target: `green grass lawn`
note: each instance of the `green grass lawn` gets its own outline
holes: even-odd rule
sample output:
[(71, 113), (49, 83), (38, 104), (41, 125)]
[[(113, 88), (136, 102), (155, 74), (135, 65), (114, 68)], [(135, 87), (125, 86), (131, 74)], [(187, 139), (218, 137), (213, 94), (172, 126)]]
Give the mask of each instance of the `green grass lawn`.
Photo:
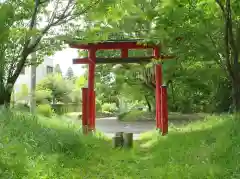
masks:
[(33, 117), (27, 114), (17, 113), (2, 113), (0, 116), (0, 178), (7, 179), (11, 178), (16, 179), (123, 179), (188, 179), (236, 179), (240, 178), (240, 130), (239, 132), (240, 122), (234, 121), (228, 116), (216, 117), (212, 116), (205, 121), (199, 121), (180, 128), (175, 127), (171, 128), (168, 135), (164, 137), (159, 136), (154, 132), (150, 132), (142, 135), (142, 140), (136, 143), (132, 150), (118, 150), (110, 148), (112, 143), (99, 134), (96, 136), (90, 137), (82, 136), (79, 131), (80, 127), (71, 121)]

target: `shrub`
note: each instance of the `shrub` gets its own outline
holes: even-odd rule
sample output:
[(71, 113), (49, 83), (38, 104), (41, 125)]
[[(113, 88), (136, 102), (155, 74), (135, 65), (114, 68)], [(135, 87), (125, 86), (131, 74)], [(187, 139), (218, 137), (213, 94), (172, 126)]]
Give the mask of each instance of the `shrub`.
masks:
[(117, 107), (115, 103), (104, 103), (102, 106), (102, 112), (108, 112), (112, 113), (117, 111)]
[(51, 91), (49, 90), (37, 90), (35, 93), (35, 97), (37, 105), (38, 104), (43, 104), (44, 102), (44, 104), (48, 103), (52, 100)]
[(57, 74), (51, 74), (49, 75), (38, 83), (36, 89), (39, 90), (47, 90), (51, 92), (51, 95), (54, 103), (57, 102), (69, 102), (71, 101), (70, 96), (73, 86), (72, 82), (68, 80), (65, 80), (61, 75)]
[(40, 104), (39, 106), (38, 104), (36, 111), (37, 113), (42, 115), (46, 117), (51, 117), (53, 115), (53, 111), (50, 105), (48, 104)]

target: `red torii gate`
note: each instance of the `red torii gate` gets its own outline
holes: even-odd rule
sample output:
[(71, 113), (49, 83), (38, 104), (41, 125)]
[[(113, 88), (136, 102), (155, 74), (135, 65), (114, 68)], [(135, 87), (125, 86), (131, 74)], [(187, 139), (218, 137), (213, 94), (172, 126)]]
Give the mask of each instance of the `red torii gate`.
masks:
[[(70, 47), (73, 48), (88, 50), (88, 57), (82, 58), (73, 59), (73, 64), (89, 64), (88, 81), (88, 88), (82, 88), (82, 120), (83, 132), (86, 133), (89, 131), (95, 131), (95, 114), (96, 116), (95, 105), (94, 77), (96, 64), (103, 63), (129, 63), (150, 62), (153, 58), (158, 60), (171, 59), (175, 56), (166, 56), (160, 55), (160, 47), (156, 45), (152, 45), (148, 44), (146, 45), (140, 44), (135, 40), (128, 41), (107, 41), (103, 42), (82, 44), (78, 43), (70, 43)], [(167, 96), (167, 90), (166, 86), (162, 85), (162, 64), (156, 64), (155, 67), (156, 91), (156, 128), (161, 130), (163, 136), (168, 132), (168, 119)], [(121, 58), (100, 58), (96, 57), (96, 52), (99, 50), (112, 50), (119, 49), (121, 50)], [(153, 49), (153, 53), (152, 56), (146, 57), (128, 57), (128, 49)], [(87, 128), (87, 131), (84, 130)]]

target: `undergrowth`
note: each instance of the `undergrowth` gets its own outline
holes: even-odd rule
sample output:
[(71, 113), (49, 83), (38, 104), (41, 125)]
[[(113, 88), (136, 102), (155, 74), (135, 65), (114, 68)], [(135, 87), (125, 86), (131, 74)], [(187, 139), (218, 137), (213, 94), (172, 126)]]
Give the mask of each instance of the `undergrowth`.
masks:
[(240, 166), (238, 165), (240, 161), (240, 141), (239, 122), (232, 120), (231, 116), (210, 117), (205, 121), (199, 121), (181, 128), (171, 128), (167, 136), (162, 137), (153, 132), (145, 134), (139, 142), (136, 142), (132, 150), (117, 150), (111, 148), (111, 142), (99, 135), (93, 136), (82, 136), (79, 126), (73, 123), (62, 120), (36, 117), (27, 114), (8, 112), (2, 112), (0, 115), (0, 178), (6, 179), (10, 178), (17, 179), (102, 179), (159, 179), (163, 178), (174, 179), (211, 179), (240, 178)]

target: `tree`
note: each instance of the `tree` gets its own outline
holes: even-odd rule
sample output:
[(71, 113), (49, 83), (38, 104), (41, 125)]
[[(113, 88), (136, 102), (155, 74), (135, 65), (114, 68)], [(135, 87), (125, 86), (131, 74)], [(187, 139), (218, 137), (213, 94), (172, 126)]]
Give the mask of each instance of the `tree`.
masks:
[[(162, 54), (166, 54), (172, 53), (177, 55), (179, 61), (193, 61), (198, 64), (200, 60), (204, 64), (213, 63), (217, 64), (223, 72), (218, 74), (228, 78), (232, 91), (232, 104), (236, 112), (240, 110), (240, 66), (239, 57), (240, 25), (238, 20), (240, 16), (239, 11), (240, 3), (236, 0), (227, 0), (223, 1), (217, 0), (213, 1), (209, 0), (203, 2), (202, 0), (192, 1), (150, 1), (142, 0), (138, 2), (125, 0), (127, 1), (115, 2), (109, 6), (102, 7), (94, 14), (86, 16), (86, 22), (92, 22), (88, 24), (91, 30), (80, 34), (81, 36), (90, 37), (89, 40), (94, 38), (103, 40), (109, 38), (109, 33), (121, 31), (124, 39), (125, 34), (129, 34), (133, 37), (141, 37), (146, 41), (161, 45)], [(103, 35), (92, 35), (100, 32)], [(172, 75), (172, 80), (177, 77)]]
[(217, 0), (216, 1), (216, 2), (221, 10), (223, 19), (224, 20), (223, 37), (225, 53), (224, 54), (224, 63), (226, 67), (227, 71), (232, 83), (232, 93), (233, 103), (235, 110), (235, 111), (240, 112), (240, 62), (239, 58), (240, 48), (240, 23), (238, 19), (240, 18), (239, 8), (240, 8), (239, 2), (237, 1), (226, 0), (224, 5), (223, 1)]
[(53, 103), (60, 102), (70, 102), (71, 100), (70, 95), (73, 88), (72, 84), (68, 81), (64, 79), (61, 75), (57, 74), (52, 74), (50, 75), (49, 75), (37, 84), (37, 91), (50, 91), (51, 93)]
[(69, 80), (72, 80), (74, 77), (74, 72), (72, 68), (73, 67), (69, 67), (67, 70), (66, 74), (66, 78)]
[(54, 72), (58, 74), (62, 75), (62, 71), (60, 65), (58, 64), (57, 63), (54, 69)]
[[(23, 0), (21, 1), (10, 0), (0, 3), (0, 21), (1, 25), (0, 34), (0, 105), (4, 104), (7, 106), (10, 104), (11, 94), (15, 83), (24, 66), (27, 66), (31, 64), (29, 56), (35, 51), (38, 59), (36, 63), (40, 63), (43, 56), (52, 54), (55, 50), (60, 49), (62, 42), (59, 36), (67, 33), (73, 26), (69, 25), (75, 20), (80, 18), (84, 14), (88, 12), (100, 3), (100, 0), (92, 1), (75, 1), (71, 0), (61, 1), (56, 0), (52, 1), (46, 0), (43, 1), (39, 0)], [(78, 27), (77, 23), (74, 27)], [(57, 30), (57, 26), (61, 30)]]

